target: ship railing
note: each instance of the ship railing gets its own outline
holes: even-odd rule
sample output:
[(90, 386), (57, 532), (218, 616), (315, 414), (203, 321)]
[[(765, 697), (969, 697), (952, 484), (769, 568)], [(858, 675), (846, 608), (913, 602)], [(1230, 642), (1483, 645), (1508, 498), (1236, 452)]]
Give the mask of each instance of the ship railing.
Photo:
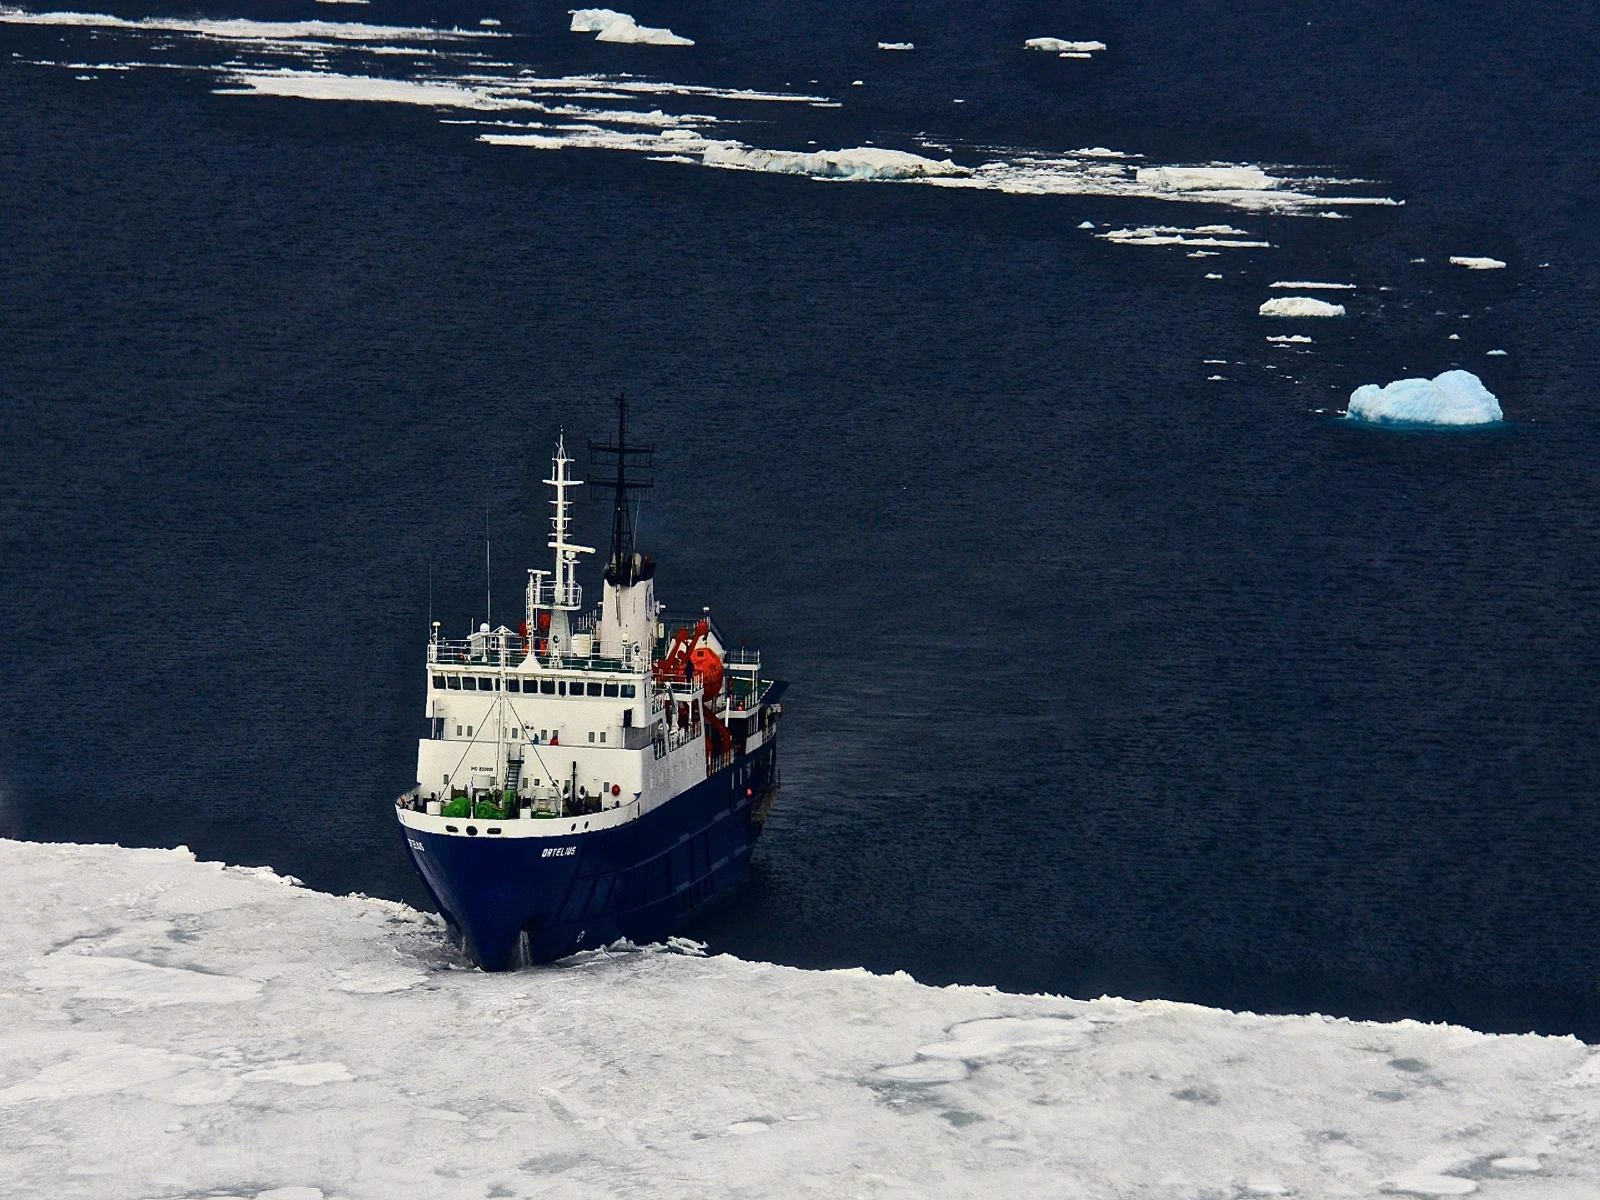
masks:
[(640, 669), (631, 658), (605, 657), (597, 654), (577, 655), (570, 652), (557, 656), (547, 654), (530, 654), (522, 637), (510, 637), (497, 644), (470, 639), (439, 639), (429, 643), (429, 663), (439, 666), (506, 668), (515, 669), (532, 657), (544, 668), (637, 674)]

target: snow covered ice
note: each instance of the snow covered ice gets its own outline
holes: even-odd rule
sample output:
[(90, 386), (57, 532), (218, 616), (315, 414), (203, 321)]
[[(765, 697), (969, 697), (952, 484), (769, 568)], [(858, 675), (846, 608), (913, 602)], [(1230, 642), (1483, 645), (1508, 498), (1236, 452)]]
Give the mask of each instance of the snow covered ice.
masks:
[(1237, 1014), (1172, 1003), (1011, 995), (980, 987), (931, 987), (857, 970), (807, 971), (656, 948), (583, 954), (554, 967), (493, 976), (463, 969), (433, 919), (391, 902), (311, 893), (269, 872), (195, 862), (188, 852), (0, 842), (0, 949), (8, 968), (0, 994), (0, 1164), (5, 1194), (75, 1200), (170, 1197), (425, 1200), (511, 1196), (1070, 1196), (1093, 1200), (1188, 1200), (1203, 1196), (1466, 1195), (1547, 1200), (1600, 1194), (1600, 1054), (1571, 1038), (1485, 1035), (1454, 1027)]
[(1309, 297), (1276, 297), (1263, 302), (1258, 311), (1260, 316), (1278, 318), (1321, 318), (1342, 317), (1346, 314), (1345, 306)]
[(1474, 373), (1451, 369), (1430, 380), (1418, 378), (1398, 380), (1382, 387), (1372, 384), (1363, 385), (1352, 393), (1348, 410), (1349, 417), (1370, 422), (1455, 426), (1486, 424), (1502, 421), (1503, 413), (1498, 400)]
[(1473, 270), (1486, 270), (1503, 269), (1508, 265), (1504, 261), (1490, 257), (1466, 256), (1451, 256), (1449, 260), (1451, 264)]

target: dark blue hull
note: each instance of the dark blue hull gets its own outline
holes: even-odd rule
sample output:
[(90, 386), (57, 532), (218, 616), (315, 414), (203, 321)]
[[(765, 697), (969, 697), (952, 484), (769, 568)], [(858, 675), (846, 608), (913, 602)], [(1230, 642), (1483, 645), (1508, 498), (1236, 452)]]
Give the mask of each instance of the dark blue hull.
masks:
[(662, 940), (693, 911), (740, 883), (778, 786), (775, 739), (636, 820), (615, 828), (583, 832), (581, 816), (571, 836), (497, 838), (438, 835), (403, 826), (410, 857), (470, 958), (485, 970), (502, 970), (528, 962), (545, 962), (624, 938), (639, 943)]

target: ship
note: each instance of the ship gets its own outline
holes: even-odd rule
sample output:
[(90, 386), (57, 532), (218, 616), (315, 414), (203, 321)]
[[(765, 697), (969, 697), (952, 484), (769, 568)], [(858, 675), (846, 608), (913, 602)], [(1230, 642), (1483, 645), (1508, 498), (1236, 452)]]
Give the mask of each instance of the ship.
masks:
[(564, 435), (556, 441), (550, 476), (550, 569), (528, 569), (523, 618), (517, 629), (482, 621), (463, 638), (447, 638), (431, 620), (426, 643), (426, 729), (418, 744), (416, 784), (395, 801), (405, 849), (455, 940), (478, 968), (498, 972), (624, 941), (641, 944), (665, 940), (692, 914), (739, 887), (779, 788), (778, 747), (783, 683), (763, 677), (760, 651), (725, 640), (707, 608), (676, 617), (656, 598), (656, 561), (636, 547), (634, 507), (651, 486), (652, 446), (628, 443), (627, 401), (619, 396), (615, 438), (589, 446), (596, 487), (610, 492), (612, 524), (599, 604), (585, 609), (577, 567), (595, 549), (572, 542), (574, 479)]

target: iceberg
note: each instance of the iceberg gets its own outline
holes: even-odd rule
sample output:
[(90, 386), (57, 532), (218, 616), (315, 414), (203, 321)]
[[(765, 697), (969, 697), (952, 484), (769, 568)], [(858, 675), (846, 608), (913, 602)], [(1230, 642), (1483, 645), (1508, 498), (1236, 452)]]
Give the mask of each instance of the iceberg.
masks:
[(1444, 372), (1431, 380), (1418, 378), (1398, 380), (1382, 387), (1372, 384), (1363, 385), (1352, 393), (1347, 413), (1350, 418), (1369, 422), (1451, 426), (1479, 425), (1500, 422), (1504, 416), (1498, 400), (1474, 373), (1458, 369)]
[(1341, 317), (1346, 314), (1345, 306), (1309, 297), (1276, 297), (1262, 303), (1258, 311), (1260, 316), (1278, 318), (1320, 318)]
[(0, 997), (0, 1106), (7, 1194), (82, 1200), (186, 1196), (233, 1200), (415, 1200), (495, 1195), (816, 1197), (874, 1190), (897, 1196), (1060, 1195), (1102, 1200), (1130, 1197), (1429, 1194), (1586, 1195), (1600, 1194), (1600, 1159), (1592, 1150), (1600, 1055), (1571, 1037), (1480, 1034), (1460, 1027), (1234, 1013), (1177, 1003), (1009, 994), (978, 986), (935, 987), (855, 969), (809, 971), (700, 953), (698, 946), (611, 947), (548, 967), (491, 976), (464, 968), (434, 917), (385, 900), (317, 894), (271, 872), (199, 862), (188, 851), (0, 842), (0, 947), (8, 972)]
[(710, 166), (808, 176), (823, 179), (874, 180), (911, 180), (931, 178), (958, 178), (972, 176), (971, 169), (959, 166), (950, 160), (934, 160), (904, 151), (867, 147), (831, 151), (801, 152), (757, 149), (730, 142), (713, 142), (703, 150), (703, 162)]
[(571, 18), (570, 28), (571, 32), (594, 32), (598, 42), (673, 46), (694, 46), (693, 40), (673, 33), (670, 29), (640, 26), (630, 14), (602, 8), (569, 10)]
[(1507, 266), (1506, 262), (1490, 257), (1458, 256), (1451, 256), (1449, 260), (1450, 264), (1473, 270), (1484, 270), (1503, 269)]

